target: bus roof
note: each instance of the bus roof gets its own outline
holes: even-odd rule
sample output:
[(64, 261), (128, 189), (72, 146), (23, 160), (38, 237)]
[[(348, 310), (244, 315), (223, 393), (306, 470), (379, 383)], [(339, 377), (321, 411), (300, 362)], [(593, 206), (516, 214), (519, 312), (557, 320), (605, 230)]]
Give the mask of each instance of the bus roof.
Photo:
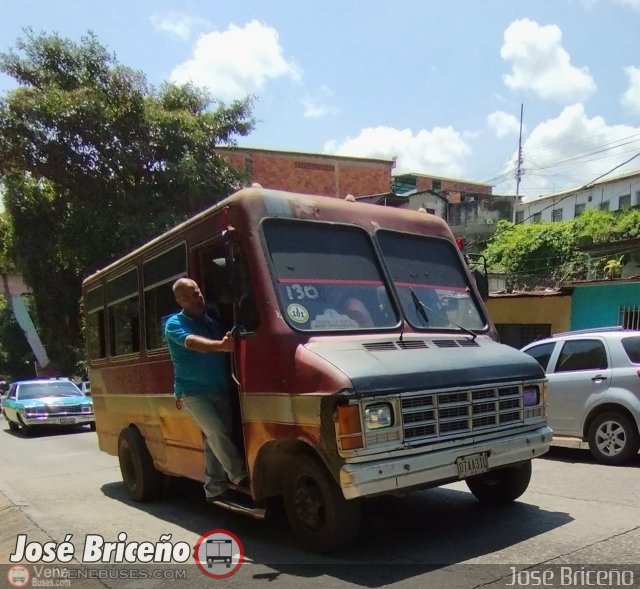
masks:
[(403, 209), (359, 202), (352, 202), (337, 198), (288, 192), (254, 187), (243, 189), (226, 198), (207, 209), (193, 216), (85, 278), (83, 285), (102, 275), (115, 269), (174, 236), (179, 236), (184, 230), (205, 220), (227, 207), (241, 207), (257, 224), (263, 218), (285, 218), (314, 220), (358, 225), (369, 230), (381, 227), (421, 234), (450, 238), (451, 232), (445, 221), (435, 215), (410, 209)]

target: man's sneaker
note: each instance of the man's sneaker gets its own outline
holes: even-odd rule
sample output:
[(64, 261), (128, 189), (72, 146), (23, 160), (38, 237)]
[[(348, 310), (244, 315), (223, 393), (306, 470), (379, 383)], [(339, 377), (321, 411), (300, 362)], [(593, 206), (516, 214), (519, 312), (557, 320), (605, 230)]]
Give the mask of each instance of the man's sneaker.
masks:
[(229, 491), (228, 490), (224, 490), (223, 492), (217, 495), (213, 496), (207, 496), (206, 499), (207, 503), (215, 503), (221, 501), (227, 501), (231, 499), (232, 497)]

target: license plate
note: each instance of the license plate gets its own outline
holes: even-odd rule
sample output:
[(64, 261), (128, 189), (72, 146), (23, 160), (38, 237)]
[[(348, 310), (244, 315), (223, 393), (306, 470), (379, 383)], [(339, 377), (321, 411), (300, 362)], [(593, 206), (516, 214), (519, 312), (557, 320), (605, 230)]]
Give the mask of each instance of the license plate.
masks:
[(62, 425), (66, 425), (75, 424), (76, 422), (75, 418), (71, 418), (67, 417), (68, 418), (60, 418), (59, 420), (59, 424)]
[(488, 469), (488, 456), (486, 452), (460, 457), (456, 461), (458, 473), (459, 480), (465, 478), (486, 472)]

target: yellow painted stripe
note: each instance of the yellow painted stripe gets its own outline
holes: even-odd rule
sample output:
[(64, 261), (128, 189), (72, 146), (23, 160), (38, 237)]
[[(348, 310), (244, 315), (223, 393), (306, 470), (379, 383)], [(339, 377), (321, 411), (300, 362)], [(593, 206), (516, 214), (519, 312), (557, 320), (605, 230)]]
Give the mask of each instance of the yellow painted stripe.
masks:
[(274, 393), (262, 393), (260, 394), (242, 394), (241, 399), (243, 420), (245, 423), (252, 422), (264, 422), (303, 425), (320, 427), (321, 402), (324, 395), (315, 394), (297, 395), (289, 395)]

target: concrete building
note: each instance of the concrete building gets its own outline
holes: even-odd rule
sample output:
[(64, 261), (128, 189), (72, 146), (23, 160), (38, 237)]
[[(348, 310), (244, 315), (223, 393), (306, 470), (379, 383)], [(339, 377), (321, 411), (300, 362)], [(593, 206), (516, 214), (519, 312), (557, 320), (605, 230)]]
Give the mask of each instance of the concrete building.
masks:
[(491, 293), (487, 303), (487, 309), (499, 333), (501, 342), (516, 348), (520, 348), (533, 341), (560, 332), (567, 331), (571, 325), (571, 314), (572, 302), (571, 289), (564, 289), (560, 291), (542, 291), (510, 293)]
[(595, 208), (607, 211), (615, 211), (640, 206), (640, 170), (612, 178), (605, 178), (595, 182), (587, 188), (579, 188), (556, 193), (516, 205), (516, 223), (533, 223), (541, 221), (563, 221), (572, 220), (586, 210)]
[(414, 173), (394, 175), (392, 188), (395, 193), (401, 195), (409, 195), (415, 193), (430, 193), (439, 194), (445, 197), (449, 203), (453, 203), (462, 202), (464, 197), (470, 198), (479, 195), (492, 195), (492, 186), (486, 184), (459, 179), (449, 178), (439, 176)]

